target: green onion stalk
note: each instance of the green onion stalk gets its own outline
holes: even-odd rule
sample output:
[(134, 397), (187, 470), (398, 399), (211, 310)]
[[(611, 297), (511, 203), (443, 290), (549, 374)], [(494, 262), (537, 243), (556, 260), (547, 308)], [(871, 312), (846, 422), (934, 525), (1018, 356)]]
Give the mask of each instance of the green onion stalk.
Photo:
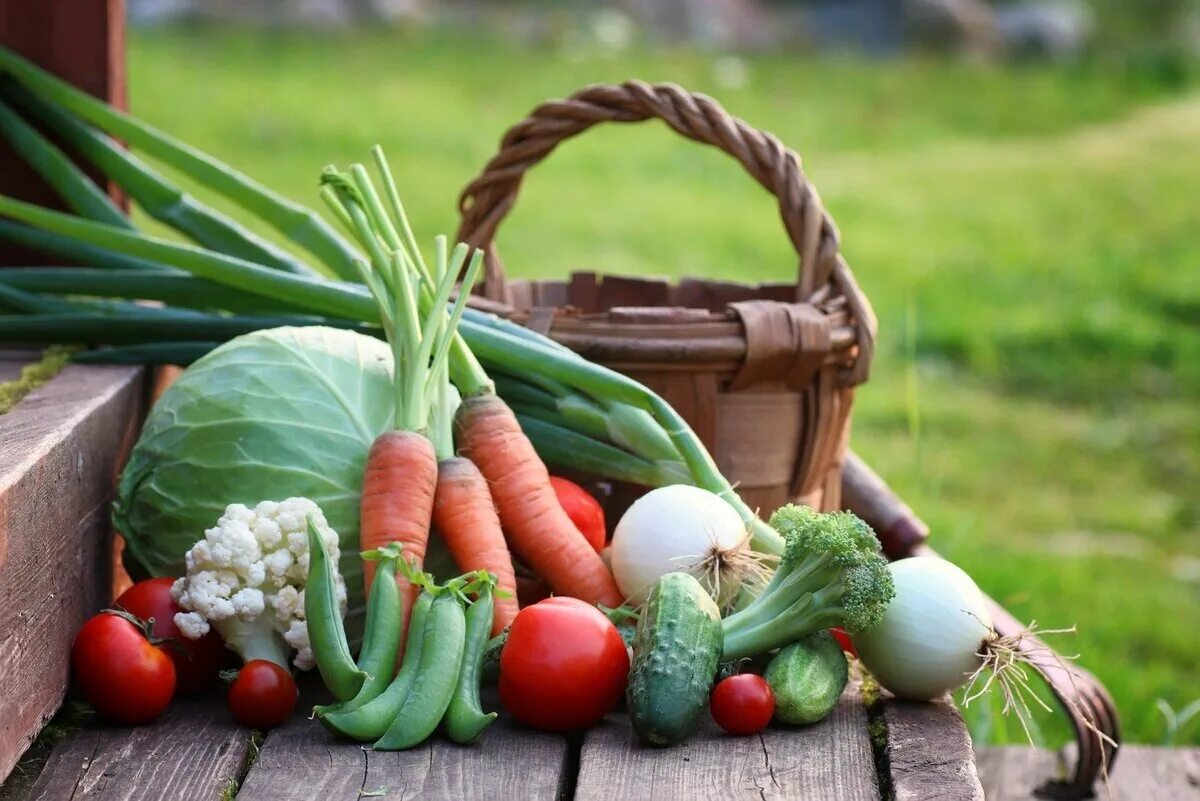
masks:
[(53, 189), (70, 209), (79, 215), (120, 227), (132, 229), (133, 225), (110, 198), (95, 184), (86, 178), (81, 169), (56, 146), (49, 141), (7, 104), (0, 99), (0, 137), (21, 157), (23, 161)]
[(231, 200), (280, 232), (297, 245), (309, 251), (342, 279), (356, 280), (355, 249), (334, 231), (317, 213), (280, 195), (206, 154), (76, 88), (43, 70), (9, 49), (0, 47), (0, 71), (48, 103), (54, 103), (115, 138), (173, 167), (200, 184)]
[(30, 293), (66, 294), (98, 298), (119, 298), (158, 301), (172, 306), (203, 310), (232, 312), (250, 315), (277, 313), (308, 314), (306, 310), (289, 303), (285, 300), (231, 292), (226, 286), (179, 271), (166, 269), (150, 271), (85, 267), (21, 267), (0, 272), (0, 284)]
[[(114, 141), (52, 103), (47, 103), (21, 85), (0, 86), (0, 94), (33, 119), (55, 134), (76, 153), (121, 186), (125, 193), (154, 218), (168, 225), (205, 247), (250, 260), (262, 265), (302, 274), (318, 274), (314, 268), (278, 246), (226, 217), (182, 190)], [(100, 217), (75, 209), (82, 216), (114, 224), (110, 218), (113, 212), (125, 219), (110, 201), (103, 209), (106, 216)], [(57, 164), (47, 164), (39, 173), (46, 181), (54, 180)]]
[[(46, 74), (9, 51), (0, 49), (0, 68), (47, 104), (54, 104), (170, 166), (250, 212), (314, 256), (345, 281), (275, 269), (231, 252), (229, 242), (204, 247), (158, 238), (117, 225), (56, 212), (0, 196), (0, 236), (114, 272), (120, 285), (108, 291), (97, 286), (98, 278), (68, 273), (63, 284), (49, 289), (49, 272), (42, 273), (37, 288), (51, 294), (139, 298), (170, 293), (159, 273), (198, 280), (208, 293), (221, 286), (230, 297), (210, 300), (237, 315), (163, 309), (158, 316), (127, 315), (117, 337), (112, 308), (81, 306), (73, 313), (0, 316), (0, 339), (32, 339), (33, 334), (20, 335), (21, 320), (51, 339), (114, 346), (85, 358), (131, 361), (142, 356), (155, 361), (171, 355), (194, 358), (201, 348), (238, 334), (250, 326), (339, 322), (378, 335), (385, 322), (356, 264), (363, 256), (316, 213), (285, 199), (220, 162)], [(648, 486), (689, 482), (723, 496), (751, 529), (753, 548), (779, 554), (783, 541), (737, 495), (689, 426), (665, 400), (630, 378), (590, 362), (546, 338), (487, 313), (467, 309), (456, 336), (449, 342), (448, 369), (452, 380), (465, 395), (497, 386), (513, 398), (513, 408), (546, 461)], [(385, 184), (385, 196), (368, 201), (364, 213), (377, 213), (386, 202), (399, 224), (382, 234), (409, 246), (414, 239), (393, 186)], [(121, 187), (147, 174), (144, 163), (131, 159), (107, 159), (95, 165)], [(422, 315), (435, 305), (433, 276), (412, 247)], [(258, 308), (275, 312), (281, 303), (302, 316), (243, 313)], [(376, 156), (377, 167), (387, 171), (381, 154)], [(342, 224), (355, 222), (335, 212)]]

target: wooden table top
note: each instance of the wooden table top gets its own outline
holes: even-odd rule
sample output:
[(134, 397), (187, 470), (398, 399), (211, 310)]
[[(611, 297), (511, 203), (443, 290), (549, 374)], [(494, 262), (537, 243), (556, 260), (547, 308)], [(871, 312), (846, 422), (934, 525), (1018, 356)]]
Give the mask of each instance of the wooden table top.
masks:
[[(310, 703), (323, 701), (316, 677), (305, 679), (305, 697), (288, 723), (257, 740), (252, 732), (235, 725), (220, 693), (177, 701), (161, 720), (143, 727), (114, 727), (90, 722), (56, 744), (41, 767), (29, 768), (12, 800), (109, 799), (238, 799), (242, 801), (356, 801), (367, 796), (391, 799), (577, 799), (581, 800), (791, 798), (812, 801), (877, 801), (882, 798), (983, 799), (969, 741), (957, 711), (947, 704), (903, 704), (883, 700), (867, 709), (854, 682), (830, 717), (815, 726), (793, 729), (771, 728), (753, 737), (727, 737), (708, 720), (690, 741), (668, 749), (639, 746), (623, 713), (614, 713), (588, 732), (564, 736), (521, 727), (504, 713), (474, 746), (458, 746), (438, 735), (417, 748), (402, 752), (375, 752), (359, 744), (337, 739), (305, 714)], [(499, 708), (492, 693), (484, 706)]]

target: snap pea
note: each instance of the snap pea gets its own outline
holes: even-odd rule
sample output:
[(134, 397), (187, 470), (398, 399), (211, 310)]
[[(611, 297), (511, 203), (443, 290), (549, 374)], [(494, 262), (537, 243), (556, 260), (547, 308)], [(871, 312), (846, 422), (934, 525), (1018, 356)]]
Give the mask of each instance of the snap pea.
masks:
[(435, 597), (433, 593), (427, 591), (421, 593), (413, 607), (403, 663), (400, 670), (381, 694), (355, 709), (337, 709), (317, 717), (321, 722), (335, 732), (349, 738), (364, 742), (376, 740), (385, 733), (409, 694), (419, 667), (430, 620), (430, 613)]
[[(314, 711), (318, 716), (335, 712), (348, 712), (359, 708), (382, 694), (394, 678), (399, 640), (402, 606), (400, 592), (395, 582), (396, 562), (394, 558), (384, 557), (380, 561), (367, 603), (364, 638), (357, 664), (366, 677), (358, 693), (350, 700), (342, 703), (315, 707)], [(414, 607), (412, 620), (418, 625), (417, 611)]]
[(330, 566), (330, 557), (323, 538), (310, 515), (307, 521), (309, 546), (309, 573), (305, 593), (305, 614), (311, 646), (323, 681), (334, 697), (341, 701), (352, 699), (363, 686), (365, 675), (353, 661), (346, 636), (335, 584), (336, 566)]
[(474, 742), (497, 716), (496, 712), (486, 713), (482, 711), (479, 694), (481, 674), (480, 670), (488, 643), (493, 620), (494, 600), (492, 586), (486, 585), (480, 590), (476, 600), (465, 613), (465, 643), (462, 662), (454, 694), (444, 718), (445, 730), (452, 741), (465, 745)]
[(420, 744), (430, 736), (444, 716), (454, 695), (462, 662), (466, 631), (465, 617), (462, 604), (454, 592), (439, 595), (430, 609), (418, 672), (409, 694), (395, 719), (381, 738), (372, 747), (377, 750), (403, 750)]

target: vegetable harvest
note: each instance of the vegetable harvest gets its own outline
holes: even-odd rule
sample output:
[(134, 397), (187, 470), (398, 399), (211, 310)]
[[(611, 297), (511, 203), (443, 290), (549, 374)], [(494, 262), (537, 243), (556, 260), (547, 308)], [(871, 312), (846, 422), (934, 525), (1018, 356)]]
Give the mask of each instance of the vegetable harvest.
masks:
[[(325, 168), (318, 190), (337, 226), (216, 160), (46, 74), (0, 47), (0, 132), (67, 202), (67, 214), (0, 196), (0, 237), (91, 267), (35, 267), (0, 277), (1, 339), (98, 346), (78, 354), (79, 361), (190, 364), (154, 406), (120, 480), (113, 516), (133, 558), (151, 574), (172, 577), (173, 623), (190, 641), (217, 634), (244, 662), (228, 696), (232, 711), (243, 724), (267, 728), (287, 721), (298, 698), (292, 671), (314, 668), (333, 700), (312, 710), (317, 721), (336, 735), (382, 750), (413, 749), (441, 729), (457, 744), (475, 743), (496, 718), (479, 690), (497, 665), (500, 702), (521, 723), (556, 732), (597, 724), (625, 695), (633, 730), (644, 743), (665, 747), (693, 737), (706, 711), (730, 734), (754, 734), (771, 721), (810, 726), (830, 714), (848, 680), (847, 661), (828, 629), (843, 628), (884, 686), (901, 695), (930, 699), (991, 669), (1003, 686), (1012, 645), (995, 638), (972, 582), (945, 563), (887, 565), (872, 529), (853, 515), (786, 505), (764, 521), (742, 500), (680, 414), (649, 389), (538, 334), (467, 305), (483, 254), (439, 236), (430, 259), (421, 251), (382, 149), (372, 150), (372, 167)], [(87, 623), (77, 643), (77, 674), (97, 661), (116, 689), (113, 701), (85, 674), (78, 680), (98, 708), (114, 720), (147, 721), (168, 704), (176, 683), (173, 662), (130, 621), (112, 615)], [(150, 236), (137, 229), (45, 133), (63, 142), (189, 242)], [(616, 525), (606, 565), (604, 511), (585, 489), (550, 474), (547, 464), (646, 489)], [(140, 156), (156, 159), (240, 210), (238, 219), (186, 195)], [(517, 581), (546, 585), (554, 596), (521, 608)], [(147, 697), (122, 696), (136, 675), (146, 676)], [(99, 628), (112, 629), (113, 647), (91, 643)], [(740, 671), (748, 660), (767, 665), (765, 677)], [(282, 243), (252, 233), (261, 223), (275, 230)]]

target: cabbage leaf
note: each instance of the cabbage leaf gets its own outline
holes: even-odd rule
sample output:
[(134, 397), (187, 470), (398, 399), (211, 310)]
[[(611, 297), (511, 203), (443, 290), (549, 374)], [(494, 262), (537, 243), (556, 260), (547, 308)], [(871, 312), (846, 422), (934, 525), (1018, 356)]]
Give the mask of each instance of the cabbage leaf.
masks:
[(183, 575), (185, 552), (214, 525), (227, 505), (304, 496), (316, 502), (340, 537), (342, 552), (340, 567), (349, 590), (351, 610), (362, 609), (362, 562), (359, 556), (359, 502), (365, 458), (375, 437), (393, 425), (392, 355), (384, 342), (356, 333), (324, 327), (286, 327), (254, 332), (229, 341), (193, 364), (161, 397), (150, 413), (121, 478), (113, 514), (114, 526), (124, 535), (130, 555), (153, 575)]

